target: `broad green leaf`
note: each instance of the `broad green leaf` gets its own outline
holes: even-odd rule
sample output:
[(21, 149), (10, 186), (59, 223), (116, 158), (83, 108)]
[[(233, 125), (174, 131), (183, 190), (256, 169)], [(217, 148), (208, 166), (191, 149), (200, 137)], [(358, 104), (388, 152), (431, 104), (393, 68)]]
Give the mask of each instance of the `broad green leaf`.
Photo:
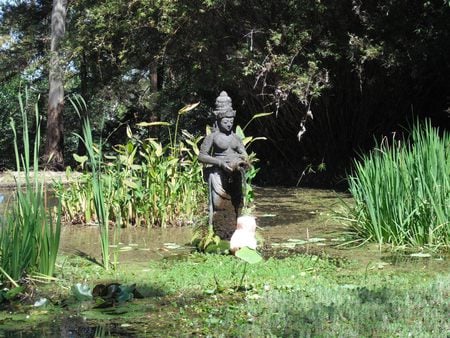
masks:
[(247, 145), (247, 144), (252, 142), (253, 138), (253, 137), (250, 136), (248, 137), (243, 138), (242, 143), (243, 141), (244, 146)]
[(141, 122), (136, 124), (136, 125), (141, 127), (158, 126), (170, 126), (171, 124), (167, 122), (159, 121), (155, 121), (157, 122)]
[(244, 139), (245, 137), (245, 135), (241, 127), (239, 126), (240, 125), (236, 126), (236, 134), (239, 138)]
[(73, 156), (73, 157), (75, 160), (76, 161), (82, 165), (88, 160), (88, 156), (84, 155), (85, 156), (80, 156), (74, 153)]
[(255, 264), (261, 261), (262, 261), (262, 256), (255, 250), (248, 247), (244, 247), (240, 249), (235, 253), (235, 256), (241, 259), (250, 264)]
[(197, 107), (200, 103), (201, 102), (197, 102), (197, 103), (187, 105), (179, 110), (178, 113), (179, 114), (181, 115)]

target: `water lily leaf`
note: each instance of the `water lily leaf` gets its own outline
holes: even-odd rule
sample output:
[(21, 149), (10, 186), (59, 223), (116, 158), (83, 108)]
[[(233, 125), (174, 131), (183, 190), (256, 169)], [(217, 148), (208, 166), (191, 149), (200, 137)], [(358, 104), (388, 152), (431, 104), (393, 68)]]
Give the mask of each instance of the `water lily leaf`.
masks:
[(276, 214), (272, 214), (268, 213), (266, 214), (261, 215), (258, 217), (277, 217), (277, 215)]
[(431, 257), (431, 254), (427, 253), (420, 252), (422, 253), (416, 253), (410, 254), (411, 257), (426, 258)]
[(250, 264), (254, 264), (259, 262), (262, 261), (262, 257), (256, 250), (248, 248), (249, 247), (244, 247), (240, 249), (235, 253), (235, 256), (241, 259)]
[(297, 246), (295, 245), (302, 245), (298, 242), (286, 242), (282, 243), (273, 243), (270, 245), (274, 248), (282, 248), (293, 249)]
[(308, 242), (311, 243), (313, 243), (325, 241), (327, 240), (324, 238), (309, 238)]
[(93, 299), (92, 292), (90, 288), (87, 284), (76, 283), (76, 284), (72, 286), (72, 292), (78, 301), (82, 301), (91, 300)]
[(336, 242), (342, 242), (346, 240), (346, 239), (342, 237), (337, 237), (339, 238), (332, 238), (331, 241)]
[(301, 239), (288, 239), (287, 241), (290, 243), (296, 243), (294, 244), (302, 245), (307, 243), (309, 242)]
[(168, 249), (179, 249), (181, 246), (175, 243), (164, 243), (164, 247)]

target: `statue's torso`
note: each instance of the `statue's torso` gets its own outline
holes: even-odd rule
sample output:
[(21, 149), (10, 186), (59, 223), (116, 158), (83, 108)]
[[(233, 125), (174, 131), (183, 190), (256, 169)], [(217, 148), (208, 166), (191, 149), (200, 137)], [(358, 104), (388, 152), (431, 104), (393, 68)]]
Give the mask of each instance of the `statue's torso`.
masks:
[(213, 156), (221, 158), (225, 158), (226, 161), (231, 161), (236, 159), (239, 155), (239, 148), (241, 144), (241, 140), (233, 133), (228, 134), (228, 135), (220, 132), (216, 132), (213, 136)]

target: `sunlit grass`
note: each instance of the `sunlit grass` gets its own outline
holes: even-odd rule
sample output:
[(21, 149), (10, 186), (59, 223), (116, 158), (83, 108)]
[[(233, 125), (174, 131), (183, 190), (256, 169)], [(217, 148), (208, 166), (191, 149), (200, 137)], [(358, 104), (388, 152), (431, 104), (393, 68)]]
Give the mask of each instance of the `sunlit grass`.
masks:
[[(114, 279), (126, 284), (137, 283), (137, 287), (145, 297), (142, 301), (133, 301), (133, 306), (119, 308), (123, 324), (133, 322), (133, 329), (145, 331), (146, 335), (175, 335), (250, 337), (337, 337), (403, 336), (424, 337), (445, 337), (448, 332), (448, 312), (449, 274), (436, 275), (431, 271), (396, 272), (393, 267), (366, 271), (363, 267), (356, 269), (352, 264), (335, 264), (333, 260), (305, 255), (294, 256), (283, 259), (271, 258), (248, 267), (241, 290), (235, 287), (240, 284), (244, 263), (232, 256), (195, 254), (177, 259), (136, 263), (121, 267), (112, 275), (105, 276), (98, 267), (80, 259), (68, 259), (64, 261), (63, 270), (65, 277), (76, 280), (76, 276), (87, 276), (89, 284), (96, 279)], [(100, 319), (99, 324), (114, 320), (121, 323), (117, 316), (85, 310), (82, 315), (92, 319)], [(147, 319), (158, 318), (157, 322)]]

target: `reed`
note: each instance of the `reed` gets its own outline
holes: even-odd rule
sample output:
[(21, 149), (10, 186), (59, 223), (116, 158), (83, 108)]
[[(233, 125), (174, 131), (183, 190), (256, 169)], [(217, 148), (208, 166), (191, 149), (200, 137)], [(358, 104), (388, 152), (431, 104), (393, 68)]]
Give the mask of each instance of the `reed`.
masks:
[(441, 135), (428, 121), (422, 124), (416, 124), (412, 129), (410, 140), (397, 141), (384, 139), (376, 150), (363, 157), (361, 161), (355, 161), (355, 169), (353, 174), (348, 176), (349, 184), (349, 189), (356, 203), (352, 206), (346, 205), (346, 219), (350, 221), (353, 230), (361, 239), (396, 245), (405, 245), (439, 247), (450, 245), (450, 135), (445, 132)]
[[(99, 146), (95, 146), (92, 135), (92, 130), (89, 119), (84, 119), (82, 128), (83, 136), (77, 135), (84, 144), (87, 150), (91, 172), (89, 189), (92, 193), (92, 198), (98, 225), (100, 238), (102, 259), (102, 263), (105, 270), (109, 270), (110, 266), (110, 256), (109, 247), (110, 243), (109, 238), (109, 210), (110, 210), (108, 202), (105, 198), (105, 191), (111, 190), (111, 185), (110, 180), (102, 180), (102, 170), (103, 166), (102, 161), (102, 146), (101, 141)], [(91, 200), (91, 196), (88, 196), (85, 200)], [(89, 213), (85, 213), (86, 216)]]
[[(19, 94), (19, 103), (21, 108), (23, 153), (19, 154), (18, 139), (14, 119), (10, 123), (13, 133), (17, 172), (23, 172), (25, 180), (23, 184), (17, 179), (16, 184), (16, 198), (10, 210), (6, 215), (0, 228), (0, 265), (3, 270), (3, 277), (9, 276), (16, 281), (26, 274), (38, 273), (49, 276), (53, 276), (57, 254), (59, 248), (61, 225), (61, 204), (59, 203), (56, 212), (56, 217), (46, 207), (44, 181), (38, 181), (39, 174), (38, 167), (40, 141), (40, 120), (37, 105), (35, 106), (36, 132), (33, 149), (33, 158), (30, 157), (30, 145), (27, 116), (22, 96)], [(26, 105), (28, 95), (25, 91)]]

